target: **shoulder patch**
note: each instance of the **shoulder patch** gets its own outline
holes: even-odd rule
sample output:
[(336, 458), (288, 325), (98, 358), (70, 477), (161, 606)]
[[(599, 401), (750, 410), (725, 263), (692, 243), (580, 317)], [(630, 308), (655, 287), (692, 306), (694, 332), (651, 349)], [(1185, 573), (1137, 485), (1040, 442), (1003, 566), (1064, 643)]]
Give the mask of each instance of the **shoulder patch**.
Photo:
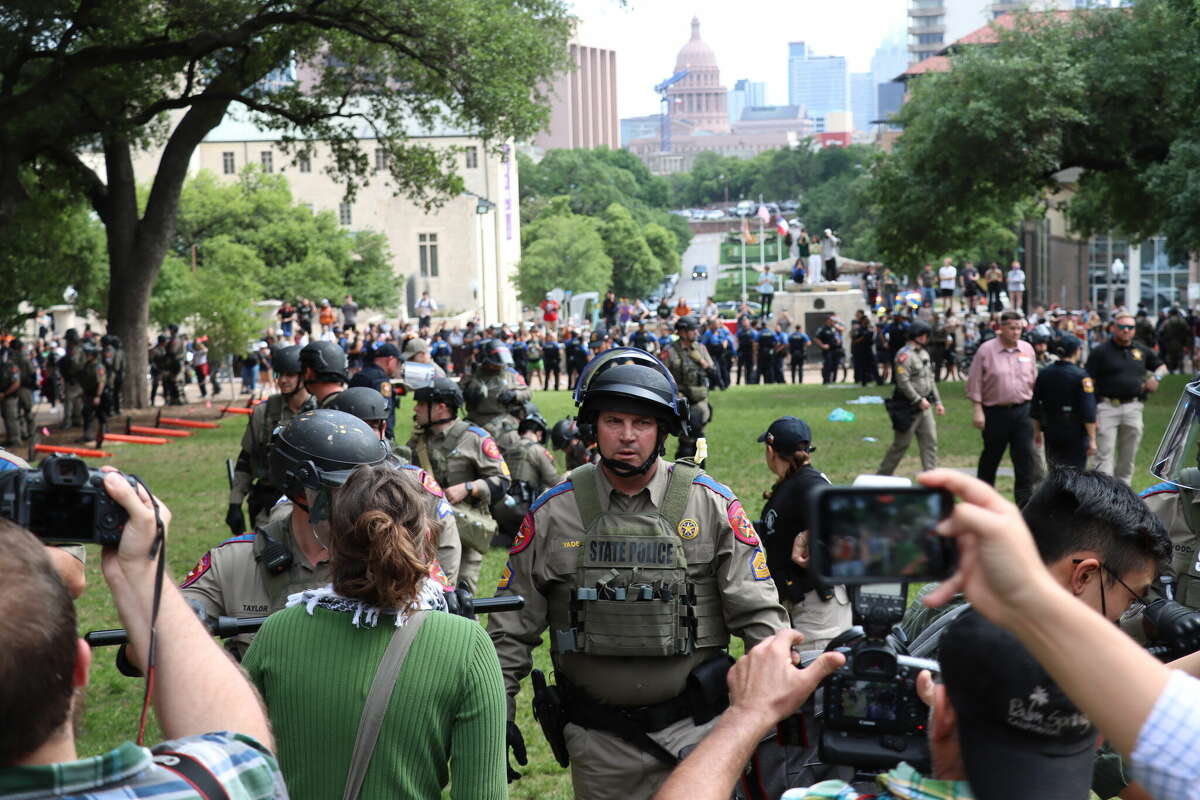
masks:
[(749, 561), (751, 574), (755, 581), (760, 581), (767, 580), (771, 578), (765, 554), (761, 547), (757, 547), (751, 555)]
[(1085, 377), (1082, 381), (1082, 388), (1085, 393), (1094, 393), (1094, 385), (1093, 380), (1089, 377)]
[(482, 452), (489, 458), (496, 461), (501, 461), (503, 457), (499, 448), (495, 440), (489, 436), (482, 441)]
[(553, 464), (554, 462), (554, 457), (552, 453), (543, 446), (539, 446), (544, 456)]
[(443, 519), (449, 516), (453, 513), (453, 507), (443, 498), (439, 498), (437, 505), (437, 514), (439, 519)]
[(506, 562), (504, 569), (497, 585), (497, 591), (506, 590), (509, 586), (512, 575), (511, 564)]
[(748, 518), (740, 501), (735, 500), (728, 506), (727, 515), (735, 538), (739, 541), (752, 547), (759, 547), (759, 540), (752, 524)]
[(1166, 482), (1161, 482), (1145, 489), (1139, 493), (1139, 497), (1144, 498), (1154, 495), (1164, 493), (1178, 493), (1179, 489), (1176, 485)]
[(532, 504), (530, 508), (530, 513), (536, 512), (540, 508), (547, 502), (554, 497), (569, 491), (573, 491), (573, 484), (571, 480), (566, 480), (542, 493)]
[(378, 390), (383, 397), (390, 398), (392, 391), (392, 385), (389, 381), (385, 380), (380, 383)]
[(535, 525), (532, 512), (525, 515), (520, 526), (516, 537), (510, 551), (510, 555), (514, 555), (518, 554), (528, 547), (533, 540), (535, 533)]
[(430, 568), (429, 577), (441, 586), (445, 591), (453, 591), (454, 588), (450, 582), (438, 560), (434, 559)]
[(907, 347), (899, 351), (896, 357), (896, 361), (898, 364), (902, 364), (908, 359), (908, 354)]
[(710, 476), (706, 474), (702, 474), (693, 479), (693, 483), (701, 485), (720, 495), (727, 500), (736, 500), (735, 496), (729, 488), (716, 481)]
[(181, 588), (185, 588), (191, 585), (211, 568), (211, 551), (205, 553), (190, 571), (185, 576), (181, 584)]
[(468, 430), (473, 433), (474, 433), (482, 438), (486, 438), (490, 437), (489, 432), (483, 428), (475, 425), (468, 425)]

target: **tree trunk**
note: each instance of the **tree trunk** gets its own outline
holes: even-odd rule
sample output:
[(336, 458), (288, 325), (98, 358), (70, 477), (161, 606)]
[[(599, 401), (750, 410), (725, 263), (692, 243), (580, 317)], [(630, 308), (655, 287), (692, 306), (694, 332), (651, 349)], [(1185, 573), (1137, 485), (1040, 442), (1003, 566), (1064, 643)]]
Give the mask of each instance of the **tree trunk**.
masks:
[(133, 170), (130, 143), (121, 137), (105, 138), (104, 146), (108, 181), (104, 207), (97, 209), (106, 227), (110, 272), (108, 329), (120, 337), (126, 353), (126, 378), (122, 393), (123, 406), (142, 409), (148, 402), (148, 334), (150, 297), (175, 230), (180, 196), (192, 154), (200, 142), (220, 121), (229, 105), (228, 101), (198, 102), (188, 110), (168, 139), (158, 165), (142, 217), (137, 217), (136, 179)]

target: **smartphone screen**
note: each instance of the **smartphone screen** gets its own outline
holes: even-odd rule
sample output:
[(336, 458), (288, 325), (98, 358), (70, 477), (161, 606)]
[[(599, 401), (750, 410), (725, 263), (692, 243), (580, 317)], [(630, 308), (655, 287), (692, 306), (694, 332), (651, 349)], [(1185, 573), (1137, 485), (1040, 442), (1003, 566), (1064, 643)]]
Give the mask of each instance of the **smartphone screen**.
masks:
[(827, 486), (812, 492), (811, 545), (812, 564), (822, 577), (832, 583), (854, 584), (903, 581), (915, 582), (943, 580), (952, 574), (957, 564), (957, 550), (954, 540), (938, 536), (934, 527), (952, 511), (953, 497), (943, 491), (917, 487), (908, 488), (841, 487)]

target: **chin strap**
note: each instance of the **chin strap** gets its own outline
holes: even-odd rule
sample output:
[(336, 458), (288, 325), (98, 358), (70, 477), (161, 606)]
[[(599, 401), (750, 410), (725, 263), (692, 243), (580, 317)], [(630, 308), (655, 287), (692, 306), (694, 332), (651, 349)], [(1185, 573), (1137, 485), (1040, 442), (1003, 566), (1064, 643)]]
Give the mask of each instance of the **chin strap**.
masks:
[(660, 432), (655, 449), (651, 456), (638, 467), (632, 467), (628, 463), (608, 458), (601, 452), (601, 463), (608, 469), (620, 477), (625, 478), (635, 477), (646, 473), (661, 455), (665, 441), (665, 435)]

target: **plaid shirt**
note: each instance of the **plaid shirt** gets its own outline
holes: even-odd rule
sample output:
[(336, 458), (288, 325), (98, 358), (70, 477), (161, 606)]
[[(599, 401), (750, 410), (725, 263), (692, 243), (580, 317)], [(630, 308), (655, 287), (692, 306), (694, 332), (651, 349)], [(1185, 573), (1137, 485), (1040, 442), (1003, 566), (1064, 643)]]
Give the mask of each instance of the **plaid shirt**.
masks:
[[(126, 742), (115, 749), (95, 757), (41, 766), (25, 766), (0, 769), (0, 799), (11, 800), (54, 797), (85, 797), (89, 800), (128, 800), (132, 798), (153, 798), (157, 800), (193, 800), (200, 796), (177, 774), (156, 763), (151, 750)], [(164, 742), (153, 750), (186, 753), (204, 764), (222, 785), (231, 800), (287, 800), (288, 794), (275, 758), (252, 738), (222, 731)]]
[[(901, 763), (894, 769), (877, 777), (879, 792), (869, 796), (879, 800), (973, 800), (974, 796), (967, 781), (938, 780), (925, 777), (907, 763)], [(780, 800), (857, 800), (862, 795), (852, 786), (840, 780), (821, 781), (806, 789), (793, 789), (784, 793)]]
[(1167, 684), (1138, 735), (1131, 759), (1131, 777), (1142, 785), (1149, 795), (1159, 800), (1194, 800), (1200, 797), (1200, 761), (1195, 757), (1200, 748), (1200, 681), (1181, 671), (1173, 670)]

